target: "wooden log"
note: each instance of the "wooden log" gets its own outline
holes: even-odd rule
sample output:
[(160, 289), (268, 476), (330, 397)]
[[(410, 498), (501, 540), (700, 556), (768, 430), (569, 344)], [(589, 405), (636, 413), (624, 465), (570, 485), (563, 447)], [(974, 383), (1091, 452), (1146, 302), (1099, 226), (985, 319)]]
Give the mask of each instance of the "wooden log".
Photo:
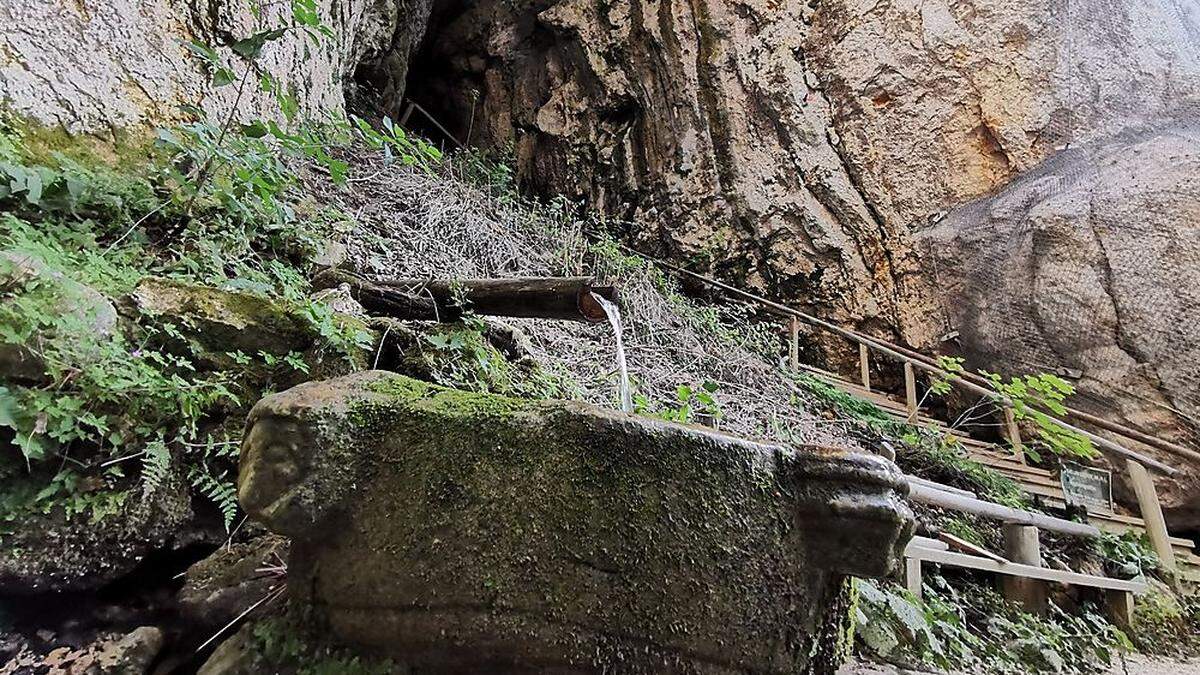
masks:
[(341, 270), (325, 270), (314, 279), (314, 287), (328, 287), (348, 283), (353, 295), (369, 312), (380, 313), (399, 318), (447, 321), (457, 320), (467, 311), (481, 315), (526, 318), (560, 319), (599, 323), (607, 320), (607, 315), (593, 294), (615, 303), (617, 298), (615, 288), (608, 286), (596, 286), (593, 278), (585, 277), (440, 280), (414, 279), (369, 279)]
[(461, 280), (387, 279), (374, 282), (380, 286), (402, 289), (411, 294), (432, 297), (440, 309), (457, 310), (461, 313), (464, 309), (483, 315), (528, 318), (561, 319), (598, 323), (607, 321), (607, 315), (593, 294), (615, 304), (618, 296), (614, 287), (596, 285), (593, 277), (545, 277), (535, 278), (467, 279)]
[(351, 296), (370, 314), (412, 320), (440, 320), (438, 309), (433, 299), (414, 295), (395, 289), (379, 286), (360, 276), (344, 270), (328, 269), (317, 274), (312, 281), (313, 288), (318, 290), (338, 287), (344, 284), (349, 287)]
[(1146, 468), (1136, 461), (1128, 460), (1126, 464), (1137, 499), (1141, 516), (1145, 523), (1145, 527), (1152, 546), (1165, 570), (1174, 572), (1177, 568), (1174, 551), (1166, 525), (1155, 485)]

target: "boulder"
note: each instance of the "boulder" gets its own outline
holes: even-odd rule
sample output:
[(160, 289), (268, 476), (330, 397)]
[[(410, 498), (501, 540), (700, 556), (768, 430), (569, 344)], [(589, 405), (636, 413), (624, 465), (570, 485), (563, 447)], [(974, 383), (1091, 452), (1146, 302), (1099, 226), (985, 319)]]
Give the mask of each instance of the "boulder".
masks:
[(149, 672), (164, 644), (163, 630), (153, 626), (142, 626), (125, 635), (118, 633), (101, 634), (81, 645), (63, 645), (41, 652), (32, 648), (30, 641), (15, 633), (4, 636), (0, 643), (0, 655), (10, 657), (0, 669), (0, 673), (44, 673), (74, 675), (142, 675)]
[[(1200, 448), (1200, 328), (1194, 318), (1200, 311), (1200, 201), (1196, 199), (1200, 160), (1200, 127), (1191, 122), (1136, 131), (1072, 148), (1020, 177), (999, 193), (952, 212), (941, 223), (918, 234), (952, 329), (958, 330), (967, 366), (1012, 374), (1043, 372), (1069, 374), (1078, 392), (1071, 403), (1091, 413), (1130, 424), (1163, 438)], [(1200, 465), (1176, 456), (1139, 446), (1140, 450), (1181, 469), (1176, 479), (1159, 478), (1159, 493), (1173, 528), (1200, 528)]]
[[(308, 352), (321, 344), (321, 329), (304, 310), (289, 303), (242, 291), (219, 288), (172, 279), (147, 277), (121, 303), (128, 312), (151, 318), (162, 324), (170, 323), (186, 342), (181, 351), (207, 365), (227, 368), (234, 364), (228, 352), (240, 351), (248, 355), (257, 355), (261, 352), (277, 356)], [(349, 331), (358, 331), (367, 339), (372, 335), (362, 319), (344, 314), (335, 314), (333, 320)], [(364, 363), (374, 350), (360, 345), (351, 356), (359, 363)]]
[[(197, 543), (214, 543), (223, 539), (223, 533), (215, 528), (205, 529), (194, 514), (188, 486), (181, 476), (172, 474), (150, 497), (124, 492), (115, 513), (90, 518), (86, 512), (66, 520), (58, 508), (45, 514), (29, 513), (11, 523), (0, 547), (0, 594), (26, 596), (62, 591), (82, 591), (98, 589), (132, 572), (145, 557), (155, 552), (180, 548)], [(88, 494), (79, 498), (99, 501), (100, 495)]]
[(199, 354), (220, 354), (237, 350), (250, 354), (264, 352), (275, 355), (306, 351), (313, 345), (317, 333), (305, 318), (263, 296), (251, 293), (212, 287), (184, 281), (153, 277), (142, 280), (125, 301), (143, 315), (173, 324), (190, 342), (191, 352)]
[[(64, 346), (71, 349), (79, 359), (87, 359), (97, 340), (115, 334), (118, 326), (118, 315), (113, 305), (104, 295), (92, 288), (71, 279), (61, 272), (48, 266), (34, 254), (21, 251), (0, 251), (0, 288), (17, 290), (21, 293), (49, 294), (62, 317), (70, 318), (79, 328), (77, 334), (53, 336)], [(20, 383), (41, 383), (46, 382), (45, 363), (33, 347), (50, 335), (36, 335), (26, 344), (0, 343), (0, 378)]]
[(1200, 101), (1200, 18), (1189, 0), (926, 0), (922, 2), (834, 0), (819, 3), (803, 48), (830, 108), (843, 156), (864, 197), (887, 223), (919, 226), (953, 208), (993, 192), (1069, 144), (1083, 143), (1166, 118), (1195, 116)]
[(183, 585), (178, 594), (179, 609), (183, 617), (198, 625), (213, 629), (221, 628), (268, 595), (282, 583), (289, 544), (287, 540), (275, 535), (265, 534), (246, 541), (221, 547), (211, 555), (188, 568)]
[(421, 668), (660, 672), (665, 670), (795, 672), (805, 669), (825, 610), (840, 594), (843, 574), (882, 576), (893, 569), (912, 526), (901, 475), (889, 461), (827, 448), (787, 448), (574, 403), (528, 401), (447, 389), (391, 373), (370, 371), (303, 385), (261, 400), (250, 415), (241, 457), (238, 497), (249, 514), (273, 531), (293, 538), (288, 575), (290, 594), (341, 641), (392, 656)]
[(160, 629), (152, 626), (141, 626), (114, 643), (104, 646), (97, 655), (95, 663), (89, 673), (108, 674), (135, 675), (148, 672), (150, 667), (162, 648), (165, 637)]

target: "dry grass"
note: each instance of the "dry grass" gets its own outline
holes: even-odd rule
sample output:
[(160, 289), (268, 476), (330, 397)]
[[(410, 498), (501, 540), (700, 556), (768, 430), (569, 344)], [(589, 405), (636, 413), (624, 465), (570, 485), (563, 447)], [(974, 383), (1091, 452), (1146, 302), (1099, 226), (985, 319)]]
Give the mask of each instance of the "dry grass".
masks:
[[(584, 235), (584, 224), (568, 206), (531, 205), (515, 198), (509, 189), (480, 187), (480, 181), (463, 179), (465, 160), (449, 161), (441, 176), (432, 176), (401, 166), (383, 166), (375, 155), (356, 159), (356, 171), (347, 188), (337, 189), (314, 175), (306, 187), (353, 218), (354, 224), (342, 241), (359, 271), (373, 275), (404, 277), (467, 278), (555, 275), (594, 275), (619, 287), (624, 318), (626, 351), (636, 390), (651, 401), (651, 410), (676, 406), (675, 392), (679, 385), (696, 386), (708, 379), (719, 385), (716, 396), (723, 414), (721, 429), (740, 435), (791, 442), (859, 446), (853, 419), (835, 419), (778, 368), (754, 351), (752, 344), (775, 346), (773, 327), (747, 321), (745, 309), (735, 305), (706, 309), (684, 298), (653, 268), (623, 256), (598, 251)], [(535, 356), (550, 373), (566, 374), (578, 384), (578, 398), (611, 408), (618, 405), (614, 339), (608, 326), (561, 321), (507, 320), (529, 335)], [(715, 320), (719, 312), (725, 327)]]

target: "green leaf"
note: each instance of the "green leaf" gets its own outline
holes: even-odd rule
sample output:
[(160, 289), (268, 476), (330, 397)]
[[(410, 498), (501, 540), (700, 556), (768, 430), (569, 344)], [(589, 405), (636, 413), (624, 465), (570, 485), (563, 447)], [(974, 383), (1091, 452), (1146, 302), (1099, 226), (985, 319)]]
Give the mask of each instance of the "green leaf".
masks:
[(861, 627), (858, 633), (870, 648), (880, 656), (885, 657), (892, 653), (900, 643), (891, 628), (881, 621), (875, 620), (867, 623)]
[(194, 40), (184, 43), (186, 48), (194, 54), (200, 57), (215, 67), (220, 67), (220, 59), (218, 53), (210, 46), (200, 42)]
[(887, 597), (887, 603), (890, 610), (905, 628), (914, 635), (928, 630), (928, 625), (921, 609), (911, 603), (903, 596), (897, 593), (889, 593)]
[(26, 201), (36, 206), (41, 200), (43, 192), (43, 181), (41, 173), (36, 170), (31, 170), (26, 173), (25, 179)]
[(236, 80), (236, 76), (230, 69), (223, 67), (219, 67), (213, 72), (212, 81), (213, 86), (220, 87), (228, 85), (232, 83)]
[(259, 32), (246, 38), (237, 41), (230, 45), (230, 49), (235, 53), (244, 58), (251, 60), (257, 59), (267, 42), (276, 40), (284, 36), (287, 32), (287, 28), (283, 28)]
[(269, 133), (269, 129), (265, 123), (260, 120), (256, 120), (249, 124), (244, 124), (241, 126), (242, 134), (247, 137), (256, 139), (264, 137)]
[(18, 428), (16, 420), (16, 412), (19, 407), (19, 402), (7, 387), (0, 386), (0, 426), (5, 426), (14, 429)]

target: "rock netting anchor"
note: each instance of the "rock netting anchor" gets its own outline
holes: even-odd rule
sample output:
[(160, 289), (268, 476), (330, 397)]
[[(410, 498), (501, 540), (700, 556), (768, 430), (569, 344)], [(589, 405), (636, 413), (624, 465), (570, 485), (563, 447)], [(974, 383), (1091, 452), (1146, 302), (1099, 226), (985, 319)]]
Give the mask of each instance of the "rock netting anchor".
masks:
[(301, 385), (261, 400), (251, 413), (241, 456), (239, 496), (247, 511), (274, 531), (293, 538), (288, 581), (293, 600), (311, 605), (313, 616), (340, 639), (431, 670), (592, 672), (803, 672), (820, 622), (846, 574), (880, 576), (892, 570), (912, 530), (903, 477), (887, 460), (825, 448), (788, 448), (570, 402), (536, 402), (451, 390), (390, 373), (370, 371)]

